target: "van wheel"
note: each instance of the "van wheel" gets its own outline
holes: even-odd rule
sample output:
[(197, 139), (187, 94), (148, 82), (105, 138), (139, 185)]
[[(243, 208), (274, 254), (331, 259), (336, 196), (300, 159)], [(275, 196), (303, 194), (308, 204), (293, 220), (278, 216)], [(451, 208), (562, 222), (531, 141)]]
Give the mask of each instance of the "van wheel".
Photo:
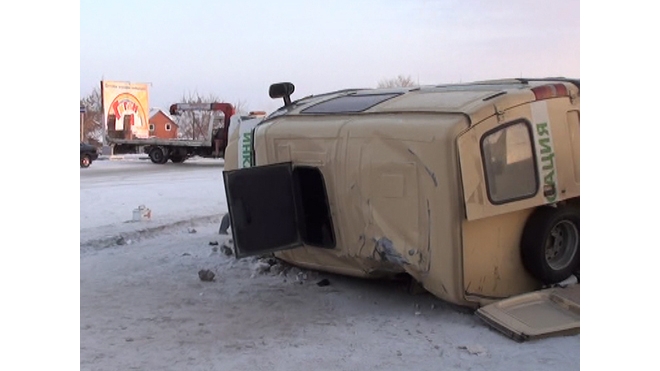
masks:
[(579, 267), (579, 209), (571, 206), (557, 207), (544, 206), (535, 210), (526, 223), (521, 240), (521, 254), (524, 267), (536, 278), (545, 284), (551, 284), (560, 282), (571, 276)]

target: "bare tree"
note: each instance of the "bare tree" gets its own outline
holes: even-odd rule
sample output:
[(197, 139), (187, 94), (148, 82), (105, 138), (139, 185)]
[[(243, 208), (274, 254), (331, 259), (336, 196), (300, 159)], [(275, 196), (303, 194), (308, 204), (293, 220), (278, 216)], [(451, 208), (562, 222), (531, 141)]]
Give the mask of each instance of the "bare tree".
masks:
[(395, 78), (379, 80), (377, 87), (380, 88), (405, 87), (417, 86), (418, 84), (414, 82), (412, 78), (409, 76), (400, 75)]
[(80, 107), (85, 109), (83, 124), (83, 134), (82, 132), (83, 141), (93, 144), (98, 144), (102, 143), (103, 133), (103, 114), (102, 99), (100, 91), (100, 88), (94, 88), (92, 92), (80, 99)]
[(247, 102), (243, 100), (240, 100), (234, 104), (233, 105), (237, 114), (244, 114), (248, 113), (247, 108)]
[[(208, 140), (208, 128), (213, 118), (220, 114), (219, 112), (199, 111), (184, 111), (176, 118), (179, 129), (179, 137), (184, 138), (189, 138), (195, 140)], [(225, 101), (212, 94), (205, 96), (195, 92), (184, 95), (179, 103), (224, 103)], [(243, 113), (247, 105), (245, 101), (240, 101), (233, 105), (237, 113)]]

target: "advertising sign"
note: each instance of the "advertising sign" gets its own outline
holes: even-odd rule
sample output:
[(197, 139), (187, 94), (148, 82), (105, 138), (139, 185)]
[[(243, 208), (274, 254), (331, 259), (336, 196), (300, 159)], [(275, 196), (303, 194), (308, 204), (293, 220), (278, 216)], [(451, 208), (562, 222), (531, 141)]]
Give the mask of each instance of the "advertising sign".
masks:
[(148, 111), (149, 113), (148, 96), (148, 85), (141, 83), (133, 83), (117, 81), (101, 81), (101, 89), (103, 104), (104, 116), (103, 114), (105, 132), (114, 136), (120, 136), (126, 139), (141, 138), (148, 138), (149, 134)]

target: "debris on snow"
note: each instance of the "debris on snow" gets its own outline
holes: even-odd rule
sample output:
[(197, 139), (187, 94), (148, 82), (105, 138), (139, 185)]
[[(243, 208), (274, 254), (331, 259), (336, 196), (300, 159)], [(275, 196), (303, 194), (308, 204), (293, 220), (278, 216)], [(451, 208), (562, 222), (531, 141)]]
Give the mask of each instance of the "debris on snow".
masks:
[(271, 264), (270, 270), (269, 272), (273, 275), (279, 275), (283, 273), (287, 268), (286, 266), (278, 262), (272, 265)]
[(191, 227), (188, 228), (188, 233), (191, 233), (192, 234), (197, 232), (196, 229), (195, 229)]
[(220, 245), (219, 244), (219, 242), (217, 241), (211, 241), (210, 240), (209, 245), (214, 246)]
[(574, 285), (579, 283), (579, 272), (576, 272), (576, 274), (570, 276), (564, 280), (560, 282), (552, 284), (547, 285), (543, 285), (542, 288), (548, 288), (557, 287), (564, 288), (569, 286)]
[(182, 256), (191, 256), (191, 254), (186, 252), (187, 253), (183, 253)]
[(458, 349), (466, 350), (469, 354), (480, 356), (485, 355), (487, 354), (487, 350), (482, 346), (477, 344), (473, 344), (471, 345), (463, 346), (459, 346)]
[(564, 288), (568, 286), (573, 285), (579, 283), (579, 280), (577, 276), (573, 275), (571, 275), (571, 276), (564, 280), (564, 281), (557, 283), (557, 286)]
[(323, 280), (316, 282), (317, 286), (322, 287), (330, 285), (330, 281), (326, 278), (322, 279)]
[(271, 265), (266, 261), (261, 260), (257, 260), (252, 266), (251, 269), (253, 273), (253, 276), (257, 274), (263, 274), (270, 271)]
[(302, 274), (302, 272), (299, 268), (295, 267), (291, 267), (286, 273), (287, 276), (289, 277), (293, 277), (297, 278), (298, 276)]
[(232, 256), (233, 254), (233, 249), (229, 246), (227, 244), (223, 244), (221, 247), (221, 251), (224, 255), (228, 256)]
[(200, 280), (207, 282), (213, 281), (215, 276), (215, 272), (214, 274), (211, 270), (203, 269), (198, 272), (198, 277), (199, 275)]
[[(295, 282), (301, 284), (308, 280), (315, 278), (314, 272), (302, 270), (283, 261), (276, 258), (269, 254), (263, 256), (251, 258), (251, 263), (252, 279), (258, 274), (269, 274), (273, 276), (280, 276), (284, 277), (286, 282), (286, 278), (295, 278)], [(325, 286), (330, 284), (326, 278), (327, 283), (322, 280), (317, 283), (320, 286)]]

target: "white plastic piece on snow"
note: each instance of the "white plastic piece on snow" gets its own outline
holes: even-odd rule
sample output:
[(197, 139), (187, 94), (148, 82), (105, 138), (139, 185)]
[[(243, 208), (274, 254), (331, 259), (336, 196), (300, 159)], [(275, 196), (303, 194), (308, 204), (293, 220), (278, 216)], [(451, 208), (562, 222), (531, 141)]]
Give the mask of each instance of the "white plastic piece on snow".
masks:
[(141, 205), (134, 209), (133, 212), (133, 221), (137, 221), (150, 220), (151, 218), (151, 210), (147, 208), (146, 207), (145, 205)]

